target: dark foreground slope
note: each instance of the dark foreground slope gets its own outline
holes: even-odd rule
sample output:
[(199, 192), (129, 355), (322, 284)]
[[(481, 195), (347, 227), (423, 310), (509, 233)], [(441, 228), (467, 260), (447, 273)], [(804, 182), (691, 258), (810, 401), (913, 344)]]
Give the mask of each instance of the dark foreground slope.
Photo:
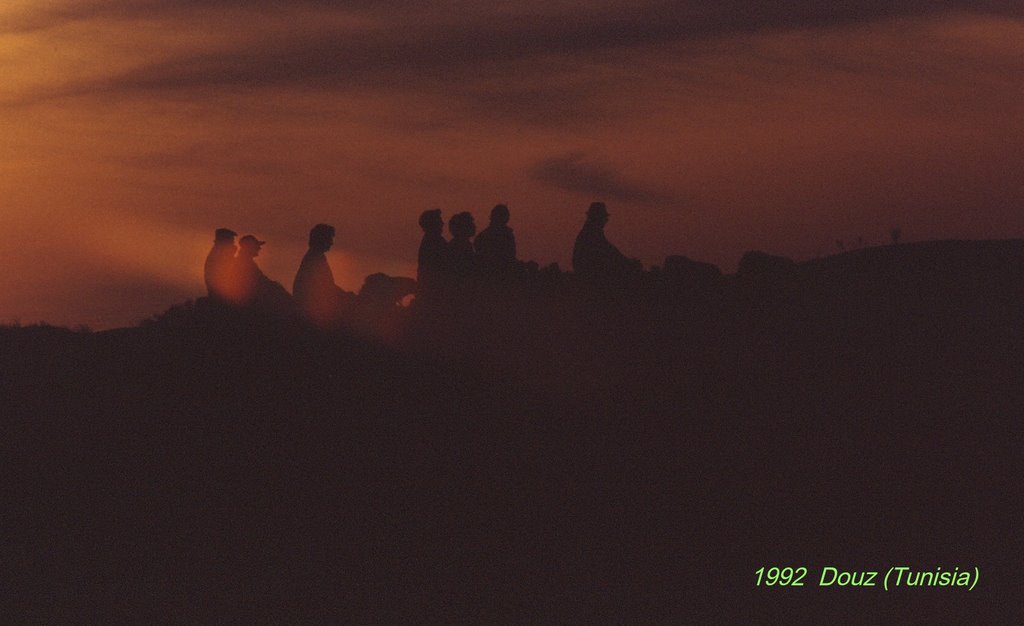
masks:
[[(18, 621), (242, 621), (791, 622), (805, 615), (831, 621), (1020, 619), (1024, 399), (1024, 297), (1020, 242), (961, 242), (860, 251), (775, 273), (736, 276), (699, 292), (655, 283), (596, 293), (568, 282), (407, 319), (405, 334), (389, 343), (318, 334), (296, 327), (192, 314), (176, 323), (87, 335), (43, 327), (0, 330), (0, 449), (3, 455), (2, 603)], [(980, 568), (981, 578), (973, 592), (949, 587), (902, 589), (817, 587), (822, 566), (873, 571), (901, 565), (927, 571)], [(757, 588), (755, 570), (775, 565), (806, 566), (810, 571), (803, 588)]]

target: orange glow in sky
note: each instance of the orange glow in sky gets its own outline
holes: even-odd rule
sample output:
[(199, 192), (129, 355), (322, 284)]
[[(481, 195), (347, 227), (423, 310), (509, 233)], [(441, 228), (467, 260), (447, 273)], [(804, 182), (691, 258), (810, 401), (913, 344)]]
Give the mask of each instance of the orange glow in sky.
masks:
[(196, 1), (14, 0), (0, 9), (0, 320), (109, 327), (132, 323), (203, 292), (202, 262), (218, 226), (268, 241), (258, 261), (266, 274), (290, 288), (311, 225), (324, 221), (337, 227), (336, 247), (329, 255), (337, 282), (352, 291), (374, 270), (414, 276), (419, 212), (437, 206), (448, 216), (469, 209), (481, 225), (494, 203), (509, 204), (521, 258), (568, 266), (572, 243), (589, 201), (604, 199), (613, 215), (606, 234), (626, 253), (655, 265), (670, 253), (713, 262), (732, 272), (744, 250), (758, 249), (803, 259), (836, 252), (836, 239), (882, 245), (896, 226), (907, 240), (1023, 237), (1024, 225), (1024, 11), (1016, 2), (909, 2), (901, 8), (830, 9), (821, 2), (662, 3), (650, 1), (447, 3), (227, 0)]

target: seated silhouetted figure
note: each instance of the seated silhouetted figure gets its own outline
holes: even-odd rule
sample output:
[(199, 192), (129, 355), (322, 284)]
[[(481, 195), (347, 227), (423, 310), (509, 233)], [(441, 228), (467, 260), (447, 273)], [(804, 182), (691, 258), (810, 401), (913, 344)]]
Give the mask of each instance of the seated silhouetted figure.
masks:
[(235, 238), (238, 234), (228, 228), (218, 228), (215, 232), (214, 244), (205, 261), (204, 268), (204, 277), (209, 297), (215, 301), (224, 302), (230, 302), (231, 277), (236, 251)]
[(443, 236), (444, 223), (439, 209), (423, 211), (419, 219), (419, 224), (424, 232), (418, 252), (418, 264), (417, 275), (418, 297), (432, 297), (441, 289), (444, 278), (448, 270), (448, 245)]
[(256, 264), (255, 259), (266, 242), (258, 240), (254, 235), (246, 235), (239, 240), (239, 248), (234, 265), (232, 285), (232, 301), (237, 305), (268, 313), (281, 314), (286, 313), (291, 303), (291, 297), (282, 285), (268, 278)]
[(345, 306), (352, 295), (336, 286), (330, 266), (326, 258), (326, 253), (333, 245), (335, 230), (333, 226), (318, 223), (309, 233), (309, 248), (302, 260), (294, 281), (293, 296), (300, 315), (308, 321), (322, 328), (336, 327), (340, 322)]
[(604, 202), (593, 202), (588, 209), (586, 221), (576, 239), (573, 252), (573, 269), (576, 274), (589, 279), (621, 278), (642, 270), (642, 266), (638, 260), (628, 258), (608, 241), (604, 233), (604, 228), (608, 221), (609, 216)]
[(510, 215), (508, 207), (503, 204), (498, 204), (491, 210), (489, 226), (479, 233), (474, 240), (474, 246), (480, 263), (483, 268), (491, 272), (506, 270), (514, 265), (516, 260), (516, 244), (513, 231), (508, 225)]

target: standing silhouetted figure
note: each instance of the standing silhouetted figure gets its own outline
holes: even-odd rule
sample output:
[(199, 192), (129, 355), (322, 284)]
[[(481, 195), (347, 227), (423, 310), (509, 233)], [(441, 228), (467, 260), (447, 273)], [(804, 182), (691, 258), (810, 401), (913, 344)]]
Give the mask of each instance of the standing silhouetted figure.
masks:
[(233, 300), (236, 305), (257, 309), (264, 312), (282, 314), (287, 311), (291, 298), (283, 286), (267, 277), (254, 261), (266, 241), (261, 241), (252, 235), (246, 235), (239, 240), (239, 249), (235, 260), (232, 281)]
[(507, 225), (511, 216), (508, 207), (503, 204), (498, 204), (492, 210), (490, 216), (490, 224), (475, 237), (474, 246), (480, 262), (482, 266), (489, 270), (498, 271), (509, 268), (516, 262), (516, 245), (513, 230)]
[(309, 248), (302, 260), (294, 281), (293, 295), (300, 314), (308, 320), (322, 328), (332, 327), (340, 321), (343, 294), (347, 293), (335, 286), (332, 270), (326, 258), (326, 252), (332, 247), (335, 234), (335, 227), (325, 224), (318, 224), (311, 229), (309, 236)]
[(424, 232), (418, 252), (418, 265), (417, 274), (418, 294), (429, 298), (431, 294), (435, 294), (441, 288), (445, 275), (448, 270), (448, 244), (443, 236), (444, 223), (442, 218), (440, 209), (432, 209), (423, 212), (419, 219), (419, 224)]
[(218, 228), (215, 232), (214, 244), (205, 261), (204, 268), (204, 277), (209, 297), (222, 302), (228, 302), (234, 261), (237, 248), (234, 240), (238, 233), (226, 228)]
[(627, 258), (613, 244), (608, 241), (604, 233), (604, 228), (610, 216), (603, 202), (594, 202), (589, 206), (585, 223), (576, 239), (573, 252), (573, 271), (582, 277), (601, 279), (621, 276), (641, 270), (642, 266), (638, 260)]

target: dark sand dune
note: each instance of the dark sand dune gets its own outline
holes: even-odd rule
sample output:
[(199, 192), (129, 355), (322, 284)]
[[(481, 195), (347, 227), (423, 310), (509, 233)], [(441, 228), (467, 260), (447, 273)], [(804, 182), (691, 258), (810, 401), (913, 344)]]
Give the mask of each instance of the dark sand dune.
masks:
[[(1023, 242), (929, 242), (862, 250), (794, 266), (780, 274), (725, 276), (717, 286), (680, 290), (656, 280), (626, 289), (593, 293), (563, 281), (400, 321), (405, 332), (387, 344), (277, 323), (189, 313), (139, 328), (91, 334), (41, 327), (0, 329), (0, 447), (3, 451), (3, 605), (13, 621), (542, 622), (782, 623), (812, 617), (822, 622), (1021, 620), (1024, 333)], [(817, 587), (823, 566), (883, 572), (899, 564), (926, 571), (980, 568), (975, 590), (941, 587), (896, 589)], [(810, 568), (803, 588), (756, 588), (756, 569), (776, 565)]]

